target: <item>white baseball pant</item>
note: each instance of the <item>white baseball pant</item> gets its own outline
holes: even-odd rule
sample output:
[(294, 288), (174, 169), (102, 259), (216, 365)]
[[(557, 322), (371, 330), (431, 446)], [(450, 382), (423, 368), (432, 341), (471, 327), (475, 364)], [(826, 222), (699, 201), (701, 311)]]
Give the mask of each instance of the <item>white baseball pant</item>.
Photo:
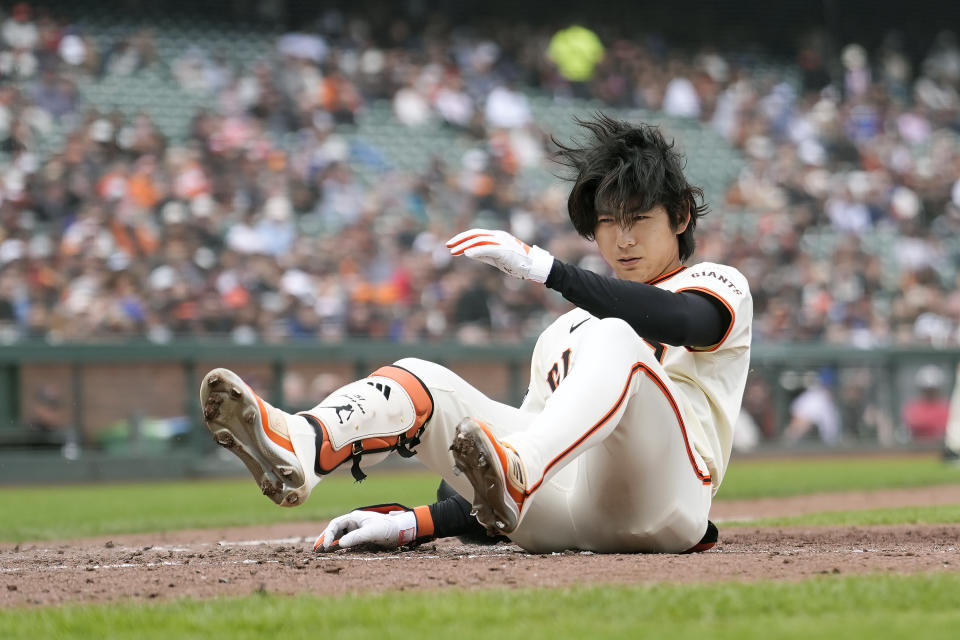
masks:
[(519, 452), (526, 470), (528, 495), (519, 527), (509, 537), (523, 548), (535, 552), (577, 549), (604, 552), (682, 552), (696, 545), (706, 531), (712, 491), (705, 464), (687, 439), (684, 425), (693, 417), (686, 415), (678, 387), (669, 379), (650, 347), (624, 322), (615, 318), (589, 322), (568, 337), (572, 357), (567, 374), (537, 413), (493, 401), (444, 366), (411, 357), (395, 364), (415, 375), (426, 389), (413, 389), (408, 379), (404, 385), (409, 395), (423, 398), (425, 390), (432, 401), (432, 415), (416, 448), (418, 460), (449, 482), (468, 501), (474, 492), (466, 478), (453, 473), (453, 459), (448, 449), (459, 421), (468, 416), (482, 421)]

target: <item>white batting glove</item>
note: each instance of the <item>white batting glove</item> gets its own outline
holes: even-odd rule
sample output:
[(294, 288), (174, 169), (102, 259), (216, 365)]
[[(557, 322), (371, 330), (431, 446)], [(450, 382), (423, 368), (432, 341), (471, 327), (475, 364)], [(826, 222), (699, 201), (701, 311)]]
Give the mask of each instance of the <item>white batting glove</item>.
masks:
[(349, 548), (359, 545), (367, 544), (384, 549), (394, 549), (411, 543), (416, 539), (417, 529), (416, 517), (414, 511), (392, 511), (386, 514), (375, 511), (355, 510), (332, 520), (314, 544), (314, 551), (330, 551), (339, 548)]
[(498, 230), (472, 229), (454, 236), (445, 244), (454, 256), (462, 255), (489, 264), (514, 277), (544, 283), (549, 275), (554, 259), (550, 253), (536, 246), (529, 246), (507, 232)]

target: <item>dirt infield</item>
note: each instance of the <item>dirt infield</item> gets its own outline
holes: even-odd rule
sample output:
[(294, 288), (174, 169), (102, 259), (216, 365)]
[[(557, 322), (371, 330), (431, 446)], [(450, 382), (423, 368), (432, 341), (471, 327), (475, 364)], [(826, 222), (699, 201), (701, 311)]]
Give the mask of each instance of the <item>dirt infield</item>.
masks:
[(920, 525), (782, 528), (724, 527), (723, 520), (791, 515), (820, 511), (960, 503), (960, 486), (906, 490), (829, 494), (770, 500), (718, 502), (711, 514), (720, 524), (720, 543), (710, 552), (686, 556), (570, 553), (531, 555), (512, 545), (477, 546), (446, 539), (405, 552), (312, 554), (312, 543), (323, 523), (295, 523), (256, 528), (192, 530), (0, 546), (0, 606), (7, 607), (83, 602), (166, 599), (188, 596), (201, 598), (262, 592), (332, 594), (397, 590), (510, 586), (561, 586), (590, 583), (698, 582), (723, 580), (798, 579), (810, 576), (875, 572), (960, 571), (960, 525)]

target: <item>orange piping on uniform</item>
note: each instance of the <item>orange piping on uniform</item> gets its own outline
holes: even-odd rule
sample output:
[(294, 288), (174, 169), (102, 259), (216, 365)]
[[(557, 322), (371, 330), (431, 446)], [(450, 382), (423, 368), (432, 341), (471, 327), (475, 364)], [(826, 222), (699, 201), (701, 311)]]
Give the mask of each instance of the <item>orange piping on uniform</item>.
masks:
[(684, 265), (681, 265), (674, 270), (670, 272), (657, 277), (650, 281), (645, 284), (651, 285), (659, 284), (672, 277), (676, 275), (688, 267)]
[(731, 319), (726, 331), (723, 336), (718, 342), (707, 349), (692, 348), (688, 346), (684, 347), (689, 351), (697, 353), (707, 353), (715, 351), (719, 348), (729, 335), (733, 327), (735, 321), (736, 315), (731, 305), (718, 294), (710, 289), (699, 287), (686, 287), (678, 290), (676, 293), (687, 291), (697, 291), (708, 294), (711, 297), (721, 302), (726, 308), (730, 314)]
[(701, 472), (697, 466), (687, 435), (686, 430), (679, 407), (672, 395), (669, 391), (665, 384), (654, 371), (645, 365), (638, 363), (644, 371), (648, 378), (654, 381), (668, 399), (674, 412), (681, 430), (688, 458), (697, 476), (704, 484), (708, 485), (713, 482), (709, 474)]
[(598, 422), (566, 449), (547, 464), (539, 480), (524, 493), (528, 496), (538, 489), (549, 470), (569, 454), (606, 423), (618, 410), (628, 395), (629, 388), (633, 375), (642, 370), (661, 390), (667, 398), (674, 412), (681, 430), (687, 454), (696, 475), (705, 484), (711, 484), (712, 480), (709, 474), (702, 473), (697, 466), (688, 440), (684, 423), (678, 406), (664, 383), (648, 366), (639, 362), (633, 365), (623, 389), (615, 404)]

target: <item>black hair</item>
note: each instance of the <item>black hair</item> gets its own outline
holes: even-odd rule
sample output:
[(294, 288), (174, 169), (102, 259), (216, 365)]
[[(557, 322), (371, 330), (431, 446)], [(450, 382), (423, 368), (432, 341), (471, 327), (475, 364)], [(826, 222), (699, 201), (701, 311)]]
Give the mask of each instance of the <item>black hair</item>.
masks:
[(618, 224), (627, 229), (631, 223), (630, 214), (635, 211), (647, 211), (661, 204), (667, 211), (672, 228), (676, 229), (690, 216), (686, 229), (678, 235), (679, 257), (683, 262), (693, 253), (696, 245), (694, 235), (697, 219), (708, 212), (702, 189), (688, 182), (683, 172), (685, 158), (663, 135), (658, 127), (642, 123), (636, 125), (611, 118), (597, 111), (593, 120), (573, 119), (588, 131), (588, 139), (583, 146), (568, 146), (551, 137), (557, 148), (553, 158), (559, 163), (574, 170), (576, 174), (570, 179), (574, 184), (568, 199), (568, 214), (577, 232), (589, 240), (594, 240), (598, 210), (613, 212)]

